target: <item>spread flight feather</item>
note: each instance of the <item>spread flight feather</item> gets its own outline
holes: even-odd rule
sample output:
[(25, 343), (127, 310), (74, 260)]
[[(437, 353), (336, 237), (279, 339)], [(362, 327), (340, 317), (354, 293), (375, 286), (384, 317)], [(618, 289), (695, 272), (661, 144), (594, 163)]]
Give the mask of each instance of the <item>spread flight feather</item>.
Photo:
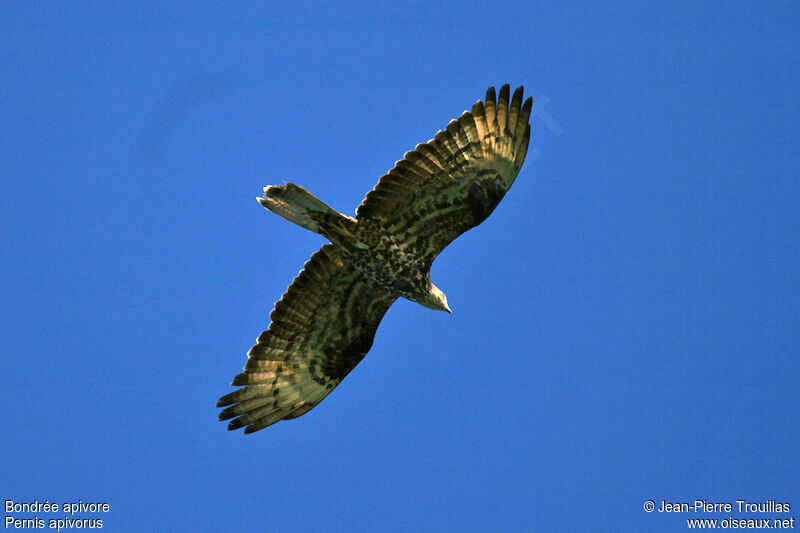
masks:
[(266, 187), (259, 201), (266, 208), (307, 229), (321, 234), (331, 241), (314, 253), (270, 314), (271, 323), (250, 350), (244, 371), (234, 378), (232, 385), (244, 387), (222, 397), (217, 405), (225, 408), (219, 415), (220, 420), (232, 419), (227, 429), (245, 428), (245, 433), (255, 432), (281, 420), (295, 418), (309, 411), (330, 393), (370, 350), (379, 323), (393, 302), (401, 296), (432, 309), (450, 311), (444, 293), (431, 283), (430, 268), (437, 255), (459, 235), (486, 220), (513, 183), (525, 159), (530, 137), (531, 97), (523, 103), (523, 87), (518, 87), (509, 101), (509, 85), (504, 85), (497, 94), (490, 86), (484, 102), (479, 101), (425, 144), (418, 145), (381, 178), (357, 209), (355, 218), (338, 213), (301, 187), (293, 184)]

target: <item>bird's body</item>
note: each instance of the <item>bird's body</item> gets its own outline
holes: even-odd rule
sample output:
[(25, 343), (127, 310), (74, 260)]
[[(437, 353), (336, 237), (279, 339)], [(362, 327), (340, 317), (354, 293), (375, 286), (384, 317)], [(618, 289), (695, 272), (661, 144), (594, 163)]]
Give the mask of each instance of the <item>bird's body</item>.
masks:
[(352, 242), (348, 244), (335, 243), (344, 257), (357, 269), (390, 293), (425, 305), (431, 300), (430, 296), (434, 289), (430, 275), (430, 265), (424, 264), (413, 250), (409, 249), (408, 244), (391, 231), (383, 222), (373, 219), (361, 219), (356, 226)]
[[(338, 213), (302, 188), (293, 184), (282, 186), (272, 186), (264, 188), (264, 197), (257, 200), (267, 208), (306, 228), (321, 234), (330, 240), (348, 263), (391, 294), (429, 306), (435, 290), (430, 278), (430, 265), (427, 261), (424, 252), (413, 247), (414, 241), (384, 220), (370, 217), (354, 218)], [(446, 309), (446, 302), (437, 308)]]
[(514, 181), (525, 158), (530, 135), (531, 99), (522, 104), (522, 87), (516, 90), (509, 106), (509, 87), (504, 85), (496, 101), (494, 87), (487, 91), (486, 103), (479, 102), (431, 140), (408, 153), (378, 183), (357, 210), (355, 218), (340, 214), (297, 185), (267, 186), (259, 202), (268, 209), (309, 230), (322, 234), (331, 241), (314, 254), (270, 314), (272, 322), (249, 352), (245, 372), (237, 375), (232, 384), (246, 386), (220, 399), (220, 419), (233, 418), (228, 429), (246, 426), (245, 433), (256, 431), (282, 419), (296, 418), (318, 404), (355, 366), (371, 347), (378, 324), (396, 298), (404, 297), (432, 309), (450, 311), (445, 295), (431, 282), (430, 269), (435, 258), (455, 237), (486, 220)]

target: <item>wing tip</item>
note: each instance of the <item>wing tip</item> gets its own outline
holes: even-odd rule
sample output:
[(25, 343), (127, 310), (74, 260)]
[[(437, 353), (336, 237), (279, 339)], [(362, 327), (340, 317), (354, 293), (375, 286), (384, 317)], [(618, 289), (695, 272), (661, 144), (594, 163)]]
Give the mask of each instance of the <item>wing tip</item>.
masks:
[(510, 90), (510, 85), (507, 83), (503, 84), (498, 94), (498, 105), (503, 105), (504, 108), (508, 106)]
[(485, 99), (485, 103), (487, 104), (491, 103), (493, 106), (496, 102), (496, 91), (494, 85), (492, 85), (487, 89)]
[(242, 372), (242, 373), (235, 375), (231, 383), (231, 386), (242, 386), (247, 385), (249, 380), (247, 372)]
[(229, 406), (237, 402), (239, 397), (240, 397), (240, 393), (242, 389), (240, 389), (227, 394), (226, 394), (219, 398), (215, 406), (219, 408)]
[(240, 418), (236, 418), (230, 421), (227, 427), (228, 432), (229, 431), (233, 431), (245, 426), (245, 425), (241, 420)]
[(238, 415), (234, 414), (230, 408), (224, 410), (219, 413), (218, 417), (218, 421), (222, 421), (230, 419)]

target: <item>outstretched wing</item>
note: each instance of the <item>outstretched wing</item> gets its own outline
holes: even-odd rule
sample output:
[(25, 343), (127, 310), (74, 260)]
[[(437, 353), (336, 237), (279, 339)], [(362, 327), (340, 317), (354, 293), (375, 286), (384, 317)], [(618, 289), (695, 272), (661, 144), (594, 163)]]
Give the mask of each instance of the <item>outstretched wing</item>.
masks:
[(357, 209), (357, 219), (371, 218), (380, 220), (405, 242), (406, 246), (428, 265), (456, 237), (479, 224), (489, 216), (513, 183), (525, 159), (530, 137), (529, 120), (533, 101), (529, 98), (522, 105), (523, 87), (516, 89), (509, 105), (509, 85), (503, 85), (496, 100), (494, 86), (487, 91), (485, 104), (479, 101), (458, 119), (450, 122), (445, 131), (439, 131), (433, 139), (409, 152), (377, 184)]
[(257, 338), (257, 344), (250, 349), (244, 371), (234, 378), (232, 385), (245, 387), (220, 398), (217, 407), (229, 406), (220, 413), (220, 421), (237, 417), (228, 424), (229, 431), (246, 426), (245, 433), (252, 433), (283, 419), (291, 419), (306, 413), (329, 394), (369, 351), (381, 319), (396, 298), (345, 262), (335, 246), (328, 243), (313, 255), (271, 312), (271, 325)]

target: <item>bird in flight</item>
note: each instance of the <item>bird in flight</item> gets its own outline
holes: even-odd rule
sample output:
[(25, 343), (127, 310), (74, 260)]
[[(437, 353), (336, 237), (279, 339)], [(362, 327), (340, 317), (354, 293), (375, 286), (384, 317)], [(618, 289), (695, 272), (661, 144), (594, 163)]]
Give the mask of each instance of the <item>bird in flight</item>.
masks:
[(432, 283), (430, 271), (434, 259), (455, 238), (486, 220), (512, 185), (525, 159), (530, 137), (531, 97), (523, 103), (523, 87), (516, 88), (511, 98), (507, 83), (497, 92), (490, 86), (484, 102), (478, 101), (431, 140), (406, 153), (365, 197), (354, 217), (341, 214), (298, 185), (268, 186), (258, 201), (269, 210), (330, 240), (311, 256), (270, 314), (271, 323), (250, 350), (243, 372), (235, 376), (231, 385), (243, 387), (220, 398), (216, 406), (225, 408), (219, 415), (220, 420), (232, 419), (227, 428), (252, 433), (277, 422), (302, 416), (326, 397), (364, 357), (369, 350), (382, 317), (398, 297), (403, 297), (429, 308), (451, 312), (444, 293)]

